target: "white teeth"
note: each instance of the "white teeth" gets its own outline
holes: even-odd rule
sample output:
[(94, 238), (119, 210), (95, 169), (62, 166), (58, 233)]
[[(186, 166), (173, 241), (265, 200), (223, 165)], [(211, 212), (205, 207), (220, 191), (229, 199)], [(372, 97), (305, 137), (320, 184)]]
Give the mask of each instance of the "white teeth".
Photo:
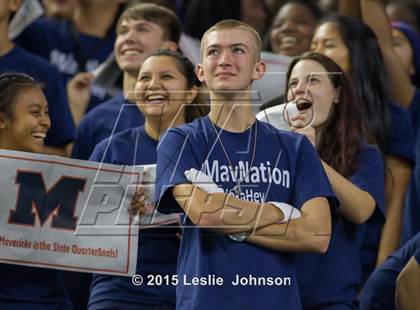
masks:
[(150, 101), (157, 100), (164, 100), (165, 98), (165, 96), (161, 95), (149, 95), (145, 97), (147, 98), (146, 99)]
[(46, 134), (41, 132), (35, 132), (37, 133), (32, 133), (32, 136), (36, 138), (40, 138), (44, 139), (46, 136)]
[(287, 37), (283, 37), (281, 41), (284, 44), (294, 44), (298, 42), (296, 41), (298, 41), (296, 37), (290, 36), (285, 36)]
[(122, 53), (125, 55), (140, 55), (142, 52), (138, 50), (126, 50)]

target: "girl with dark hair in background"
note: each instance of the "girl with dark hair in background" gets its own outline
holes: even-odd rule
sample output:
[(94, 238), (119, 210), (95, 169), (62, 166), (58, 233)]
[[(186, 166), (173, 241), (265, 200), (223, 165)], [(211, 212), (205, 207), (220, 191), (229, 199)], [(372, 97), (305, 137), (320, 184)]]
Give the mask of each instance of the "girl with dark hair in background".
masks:
[[(270, 52), (285, 56), (298, 56), (310, 50), (311, 42), (316, 25), (322, 15), (318, 7), (309, 1), (301, 0), (287, 0), (280, 6), (266, 35), (263, 41), (263, 49)], [(261, 111), (268, 108), (279, 105), (285, 102), (283, 94), (261, 105), (260, 108)]]
[[(361, 274), (360, 262), (357, 257), (359, 252), (356, 236), (357, 224), (365, 223), (377, 208), (383, 214), (384, 204), (384, 167), (382, 154), (376, 145), (369, 144), (364, 140), (360, 106), (355, 101), (351, 87), (344, 73), (336, 63), (329, 58), (319, 53), (307, 53), (291, 61), (286, 77), (286, 95), (288, 101), (305, 99), (311, 101), (314, 118), (310, 126), (303, 129), (292, 129), (307, 136), (317, 150), (328, 178), (340, 203), (339, 208), (332, 212), (332, 231), (330, 244), (326, 254), (297, 254), (297, 274), (299, 290), (303, 309), (354, 309), (357, 304), (357, 298)], [(290, 122), (292, 126), (300, 119), (308, 118), (308, 112), (302, 112)]]
[(381, 263), (387, 256), (398, 248), (401, 233), (403, 243), (411, 239), (420, 229), (420, 163), (420, 87), (420, 36), (414, 28), (407, 24), (402, 22), (394, 22), (390, 25), (382, 1), (374, 0), (369, 1), (361, 0), (360, 5), (363, 19), (373, 30), (378, 38), (379, 45), (384, 56), (385, 64), (390, 76), (392, 83), (392, 93), (394, 100), (407, 109), (409, 113), (415, 136), (416, 165), (413, 171), (413, 175), (407, 192), (403, 216), (402, 207), (397, 215), (398, 224), (397, 229), (389, 230), (384, 230), (390, 237), (393, 242), (385, 245), (379, 253), (378, 263)]
[[(71, 18), (66, 20), (57, 20), (46, 16), (35, 21), (26, 28), (16, 39), (16, 43), (25, 49), (45, 59), (57, 68), (60, 73), (61, 80), (67, 87), (67, 94), (70, 108), (76, 123), (78, 122), (77, 110), (83, 107), (85, 112), (109, 98), (105, 89), (95, 84), (92, 72), (112, 54), (115, 37), (115, 25), (118, 18), (124, 9), (124, 1), (88, 0), (77, 0)], [(100, 18), (97, 17), (100, 12)]]
[(322, 14), (316, 5), (304, 0), (288, 0), (279, 9), (272, 23), (268, 36), (264, 39), (265, 50), (275, 53), (287, 56), (298, 56), (305, 52), (310, 50), (311, 41), (316, 25)]
[[(363, 23), (354, 18), (337, 15), (331, 15), (323, 19), (316, 30), (312, 42), (311, 50), (327, 55), (337, 63), (345, 73), (350, 81), (358, 104), (362, 112), (361, 116), (364, 128), (365, 138), (369, 143), (377, 144), (385, 155), (386, 175), (386, 189), (385, 193), (387, 221), (393, 221), (393, 216), (401, 210), (405, 194), (410, 178), (412, 166), (414, 159), (412, 130), (406, 111), (390, 101), (388, 77), (382, 55), (376, 37), (370, 28)], [(376, 266), (379, 243), (385, 241), (381, 239), (381, 232), (385, 217), (377, 208), (373, 215), (360, 231), (359, 236), (359, 241), (361, 249), (360, 256), (362, 264), (364, 280)]]
[[(44, 140), (51, 125), (46, 98), (41, 89), (41, 84), (29, 76), (21, 73), (5, 73), (0, 76), (0, 148), (19, 151), (39, 153), (44, 153)], [(72, 309), (60, 271), (40, 268), (4, 264), (0, 264), (0, 309), (32, 309), (36, 310), (61, 309)]]

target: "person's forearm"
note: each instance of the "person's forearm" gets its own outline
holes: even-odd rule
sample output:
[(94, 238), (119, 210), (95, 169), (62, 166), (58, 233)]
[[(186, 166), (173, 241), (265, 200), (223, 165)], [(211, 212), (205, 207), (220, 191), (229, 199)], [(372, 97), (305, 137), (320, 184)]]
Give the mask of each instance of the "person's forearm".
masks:
[(418, 310), (420, 303), (420, 268), (419, 264), (414, 257), (412, 257), (401, 272), (397, 279), (396, 286), (396, 293), (395, 297), (396, 309), (401, 310)]
[(273, 224), (255, 231), (247, 236), (246, 241), (262, 247), (274, 250), (290, 252), (309, 252), (326, 253), (329, 244), (331, 232), (331, 220), (328, 202), (321, 200), (325, 198), (316, 198), (310, 203), (313, 203), (311, 209), (303, 207), (310, 212), (304, 212), (301, 218), (295, 219), (283, 224)]
[(411, 178), (411, 165), (403, 159), (391, 156), (386, 156), (386, 165), (388, 169), (385, 182), (386, 188), (385, 196), (386, 214), (386, 220), (382, 230), (381, 238), (378, 251), (377, 265), (381, 264), (389, 255), (397, 249), (399, 245), (402, 225), (403, 211), (405, 194)]
[(376, 203), (372, 196), (367, 192), (362, 190), (356, 186), (337, 172), (330, 166), (323, 161), (322, 162), (323, 166), (335, 193), (340, 203), (339, 211), (349, 221), (356, 224), (361, 224), (367, 221), (374, 211)]
[(360, 3), (363, 20), (373, 31), (377, 38), (384, 58), (385, 64), (393, 85), (392, 91), (394, 100), (403, 106), (408, 107), (414, 94), (414, 87), (412, 86), (410, 77), (403, 66), (397, 54), (394, 49), (393, 44), (392, 30), (390, 25), (390, 21), (386, 13), (384, 4), (382, 0), (360, 0)]
[(363, 21), (365, 23), (373, 30), (376, 36), (381, 47), (386, 48), (393, 48), (393, 41), (389, 18), (386, 14), (384, 4), (382, 0), (359, 0), (360, 4)]
[(358, 0), (338, 0), (338, 12), (343, 15), (352, 17), (359, 18), (361, 17), (360, 6)]
[(80, 122), (84, 115), (86, 111), (86, 107), (81, 107), (76, 103), (70, 102), (69, 100), (69, 105), (70, 109), (73, 119), (74, 124), (77, 126)]
[(242, 232), (249, 232), (254, 230), (283, 220), (284, 216), (282, 212), (276, 207), (269, 203), (259, 203), (242, 200), (224, 193), (214, 193), (210, 194), (191, 184), (183, 184), (175, 186), (173, 190), (174, 197), (190, 219), (196, 225), (214, 231), (221, 233), (230, 234)]

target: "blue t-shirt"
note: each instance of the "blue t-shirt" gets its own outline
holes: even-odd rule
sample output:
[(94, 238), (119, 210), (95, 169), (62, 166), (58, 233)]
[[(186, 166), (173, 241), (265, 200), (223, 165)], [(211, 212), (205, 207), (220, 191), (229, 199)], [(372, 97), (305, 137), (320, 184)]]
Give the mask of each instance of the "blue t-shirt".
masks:
[(417, 250), (414, 255), (414, 256), (418, 264), (420, 264), (420, 248), (419, 246)]
[[(385, 154), (399, 157), (409, 162), (414, 165), (415, 160), (414, 141), (413, 131), (407, 111), (395, 104), (388, 104), (391, 118), (390, 133), (389, 141), (385, 150)], [(362, 225), (359, 237), (360, 249), (360, 257), (362, 265), (362, 275), (363, 273), (362, 284), (374, 269), (376, 265), (378, 251), (384, 220), (383, 214), (377, 209), (367, 222)]]
[(104, 139), (123, 130), (143, 125), (144, 121), (144, 117), (135, 104), (124, 99), (123, 95), (118, 95), (105, 102), (93, 109), (83, 117), (77, 129), (72, 154), (73, 158), (88, 160), (93, 150), (98, 143)]
[(0, 72), (12, 71), (25, 73), (42, 82), (45, 86), (44, 91), (49, 107), (49, 112), (51, 120), (51, 127), (47, 134), (45, 144), (51, 146), (58, 147), (62, 147), (71, 142), (73, 139), (75, 128), (67, 100), (66, 93), (64, 87), (60, 81), (59, 74), (56, 69), (43, 59), (26, 51), (19, 47), (14, 47), (10, 52), (0, 57)]
[(395, 104), (389, 104), (389, 110), (391, 118), (390, 133), (390, 137), (385, 150), (385, 154), (390, 155), (401, 157), (406, 160), (413, 164), (415, 163), (415, 154), (414, 143), (415, 139), (413, 133), (413, 128), (410, 122), (410, 117), (406, 110), (400, 106)]
[(420, 231), (420, 89), (416, 88), (415, 94), (408, 110), (411, 119), (411, 123), (414, 129), (415, 139), (416, 160), (416, 164), (413, 170), (411, 181), (406, 196), (404, 215), (402, 237), (403, 243), (411, 239), (416, 233)]
[[(175, 305), (175, 286), (171, 285), (152, 286), (146, 284), (151, 276), (154, 280), (158, 274), (163, 277), (167, 275), (170, 279), (176, 272), (176, 265), (179, 246), (179, 240), (176, 235), (179, 229), (167, 226), (163, 227), (140, 230), (139, 235), (136, 273), (144, 278), (144, 285), (134, 286), (130, 277), (125, 277), (102, 275), (94, 275), (92, 281), (89, 304), (89, 309), (108, 309), (119, 308), (130, 309), (137, 304), (160, 304)], [(121, 165), (140, 165), (156, 163), (156, 150), (158, 142), (150, 138), (146, 133), (143, 126), (126, 130), (100, 142), (94, 149), (90, 160)]]
[[(97, 68), (97, 66), (106, 60), (113, 50), (113, 46), (115, 39), (115, 34), (113, 30), (109, 32), (105, 38), (100, 38), (84, 34), (76, 31), (79, 40), (80, 52), (81, 57), (86, 61), (85, 67), (80, 69), (77, 59), (77, 41), (72, 34), (72, 27), (70, 21), (61, 21), (45, 17), (35, 21), (26, 28), (16, 39), (16, 43), (29, 51), (38, 55), (47, 60), (59, 70), (62, 81), (66, 84), (73, 76), (82, 71), (91, 72)], [(108, 98), (105, 90), (97, 85), (93, 84), (91, 89), (92, 97), (88, 107), (87, 111)]]
[(359, 310), (391, 310), (395, 309), (395, 297), (396, 281), (399, 274), (408, 262), (420, 249), (420, 232), (419, 232), (401, 248), (389, 256), (382, 265), (377, 268), (370, 276), (365, 285), (360, 296)]
[[(314, 309), (328, 306), (332, 308), (345, 305), (349, 309), (354, 309), (357, 304), (357, 299), (361, 277), (361, 265), (359, 259), (359, 250), (357, 236), (359, 226), (347, 221), (338, 211), (333, 213), (332, 219), (333, 229), (328, 251), (324, 254), (297, 254), (297, 274), (301, 301), (304, 309)], [(384, 219), (384, 169), (383, 156), (378, 148), (364, 144), (360, 148), (357, 171), (349, 179), (354, 185), (370, 194), (376, 202), (375, 212), (379, 213)]]
[(61, 309), (73, 309), (64, 284), (62, 273), (58, 270), (4, 264), (0, 264), (0, 309), (9, 310), (19, 309), (26, 310), (38, 310)]
[[(235, 133), (222, 130), (213, 126), (210, 120), (207, 116), (180, 127), (170, 129), (162, 136), (158, 149), (157, 178), (156, 192), (162, 197), (158, 207), (164, 212), (183, 212), (171, 194), (171, 188), (178, 184), (189, 183), (183, 173), (190, 168), (203, 169), (223, 191), (233, 194), (232, 189), (240, 182), (241, 192), (237, 197), (254, 202), (276, 201), (288, 203), (299, 209), (309, 200), (316, 197), (334, 197), (333, 193), (315, 149), (304, 136), (293, 133), (283, 132), (264, 122), (256, 121), (252, 127), (242, 133)], [(270, 250), (245, 242), (235, 242), (225, 235), (210, 232), (193, 225), (187, 217), (178, 260), (178, 274), (180, 281), (177, 287), (177, 309), (301, 309), (295, 272), (295, 254)], [(244, 281), (253, 277), (276, 278), (282, 279), (272, 285), (235, 285), (239, 276)], [(203, 278), (209, 285), (189, 285), (194, 277)], [(211, 285), (218, 281), (214, 277), (222, 277), (223, 285)], [(219, 134), (227, 154), (222, 149), (216, 130)], [(255, 140), (255, 156), (253, 154)]]

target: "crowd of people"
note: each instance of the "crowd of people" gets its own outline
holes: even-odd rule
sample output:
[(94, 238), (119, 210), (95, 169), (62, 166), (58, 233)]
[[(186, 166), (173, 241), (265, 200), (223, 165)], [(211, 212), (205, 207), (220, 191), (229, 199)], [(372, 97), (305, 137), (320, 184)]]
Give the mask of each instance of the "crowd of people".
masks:
[[(0, 149), (49, 154), (120, 165), (156, 165), (155, 203), (152, 212), (182, 214), (180, 223), (141, 230), (138, 237), (137, 275), (170, 277), (170, 281), (156, 286), (134, 285), (131, 278), (112, 275), (78, 273), (0, 263), (0, 309), (7, 309), (387, 309), (420, 309), (420, 48), (420, 8), (419, 4), (370, 0), (317, 1), (313, 0), (270, 0), (154, 0), (0, 0)], [(289, 61), (284, 77), (285, 89), (277, 89), (278, 97), (261, 104), (259, 115), (284, 115), (300, 99), (310, 104), (289, 117), (286, 131), (256, 117), (252, 85), (268, 73), (261, 55), (263, 51), (284, 57)], [(35, 7), (42, 9), (45, 15), (35, 17), (11, 39), (17, 16), (29, 16)], [(139, 218), (145, 211), (145, 194), (141, 188), (134, 196), (129, 212)]]

